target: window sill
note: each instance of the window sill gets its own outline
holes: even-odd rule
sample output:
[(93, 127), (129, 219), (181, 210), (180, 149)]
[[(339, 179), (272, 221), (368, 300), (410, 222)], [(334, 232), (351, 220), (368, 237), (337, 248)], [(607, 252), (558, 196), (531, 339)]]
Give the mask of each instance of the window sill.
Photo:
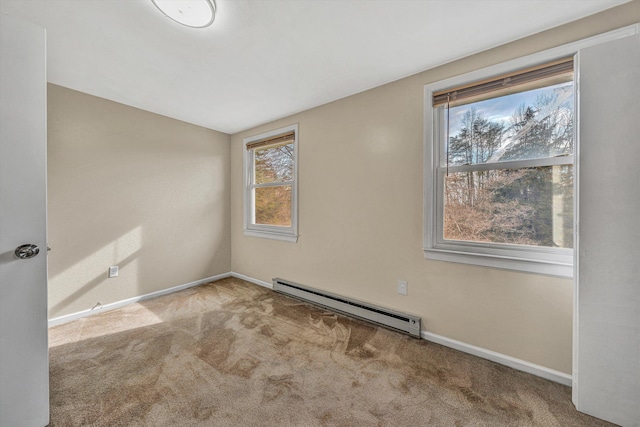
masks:
[(246, 236), (262, 238), (277, 240), (291, 242), (296, 243), (298, 239), (298, 236), (294, 234), (282, 233), (266, 231), (258, 230), (250, 230), (244, 229), (244, 235)]
[(567, 263), (545, 260), (538, 260), (498, 255), (463, 252), (444, 249), (424, 248), (424, 255), (426, 259), (482, 266), (514, 271), (537, 274), (565, 278), (573, 278), (573, 265)]

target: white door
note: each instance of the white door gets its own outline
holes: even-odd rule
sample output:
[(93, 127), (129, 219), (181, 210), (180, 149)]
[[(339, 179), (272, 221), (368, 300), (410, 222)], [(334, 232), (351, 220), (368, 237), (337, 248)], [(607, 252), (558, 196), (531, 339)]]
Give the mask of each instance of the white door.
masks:
[(640, 36), (636, 35), (581, 50), (578, 56), (580, 117), (578, 215), (578, 243), (576, 308), (577, 332), (576, 336), (573, 398), (578, 410), (626, 427), (640, 426), (640, 222), (638, 218), (640, 209)]
[[(47, 327), (46, 196), (46, 58), (44, 29), (10, 16), (0, 15), (0, 260), (0, 426), (14, 427), (27, 426), (42, 427), (49, 423), (49, 400)], [(25, 247), (16, 254), (16, 248), (27, 244), (36, 246), (39, 253), (35, 256), (36, 248)]]

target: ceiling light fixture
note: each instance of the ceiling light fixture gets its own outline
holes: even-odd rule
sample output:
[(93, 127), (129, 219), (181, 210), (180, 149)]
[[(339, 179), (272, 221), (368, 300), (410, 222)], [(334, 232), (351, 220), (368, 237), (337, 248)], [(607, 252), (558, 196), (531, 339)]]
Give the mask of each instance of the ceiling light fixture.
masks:
[(215, 18), (215, 14), (216, 8), (214, 0), (151, 0), (156, 7), (167, 17), (180, 24), (194, 28), (203, 28), (211, 25)]

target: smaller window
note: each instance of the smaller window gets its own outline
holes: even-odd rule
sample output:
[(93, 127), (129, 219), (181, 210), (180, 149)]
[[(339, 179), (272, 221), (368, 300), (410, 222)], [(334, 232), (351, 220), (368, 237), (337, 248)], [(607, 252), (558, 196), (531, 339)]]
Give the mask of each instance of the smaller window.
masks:
[(244, 193), (245, 211), (244, 234), (249, 236), (269, 238), (297, 242), (297, 156), (298, 124), (283, 128), (244, 139), (244, 174), (245, 180)]

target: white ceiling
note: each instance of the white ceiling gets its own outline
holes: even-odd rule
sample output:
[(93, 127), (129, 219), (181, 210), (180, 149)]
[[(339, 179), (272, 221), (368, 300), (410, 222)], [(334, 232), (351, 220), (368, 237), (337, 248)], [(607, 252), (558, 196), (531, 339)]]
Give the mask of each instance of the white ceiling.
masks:
[(465, 56), (500, 45), (623, 3), (628, 0), (216, 0), (217, 12), (214, 24), (206, 29), (191, 29), (175, 23), (162, 15), (149, 0), (0, 0), (0, 12), (18, 16), (47, 28), (48, 42), (48, 80), (52, 83), (227, 133), (233, 133), (369, 89)]

